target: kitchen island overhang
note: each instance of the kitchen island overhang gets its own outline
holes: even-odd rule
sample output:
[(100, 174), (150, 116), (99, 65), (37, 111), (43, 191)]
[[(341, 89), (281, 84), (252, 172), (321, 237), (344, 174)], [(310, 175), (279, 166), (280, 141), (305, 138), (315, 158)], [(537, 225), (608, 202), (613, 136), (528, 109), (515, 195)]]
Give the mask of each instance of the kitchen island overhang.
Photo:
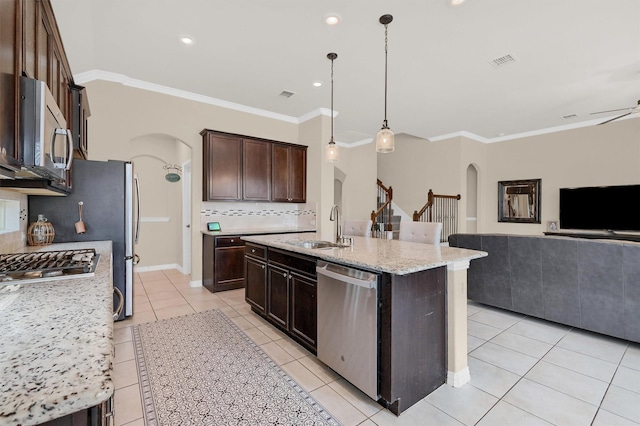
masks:
[[(466, 272), (471, 260), (487, 256), (486, 252), (402, 241), (360, 237), (353, 237), (353, 245), (347, 247), (307, 248), (301, 243), (320, 240), (319, 234), (298, 234), (255, 236), (242, 237), (246, 241), (343, 265), (382, 274), (380, 337), (379, 356), (380, 360), (379, 383), (380, 403), (398, 415), (444, 383), (444, 379), (434, 386), (438, 378), (417, 377), (414, 370), (421, 371), (429, 362), (428, 356), (417, 353), (429, 340), (427, 327), (421, 327), (422, 323), (416, 323), (416, 318), (432, 315), (433, 306), (428, 307), (420, 302), (438, 293), (442, 300), (442, 313), (444, 317), (441, 325), (445, 343), (443, 349), (445, 359), (442, 374), (450, 386), (459, 387), (471, 380), (467, 360), (467, 323)], [(439, 312), (436, 304), (435, 311)]]

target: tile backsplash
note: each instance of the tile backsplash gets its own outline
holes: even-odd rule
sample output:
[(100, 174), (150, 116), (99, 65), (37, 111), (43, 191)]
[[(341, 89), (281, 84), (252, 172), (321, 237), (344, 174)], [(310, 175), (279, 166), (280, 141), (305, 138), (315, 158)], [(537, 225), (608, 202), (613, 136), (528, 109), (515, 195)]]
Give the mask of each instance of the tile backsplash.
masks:
[(260, 229), (297, 228), (314, 229), (316, 225), (316, 203), (293, 204), (289, 203), (251, 203), (229, 202), (203, 202), (201, 206), (201, 230), (205, 231), (207, 222), (219, 222), (223, 230), (244, 229)]

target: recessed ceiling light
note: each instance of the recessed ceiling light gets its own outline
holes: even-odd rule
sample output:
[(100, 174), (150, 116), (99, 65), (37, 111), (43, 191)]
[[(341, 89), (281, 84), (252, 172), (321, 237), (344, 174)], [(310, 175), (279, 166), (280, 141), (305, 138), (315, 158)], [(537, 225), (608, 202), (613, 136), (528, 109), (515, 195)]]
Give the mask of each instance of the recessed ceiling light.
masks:
[(195, 42), (193, 38), (185, 35), (186, 36), (181, 36), (180, 39), (181, 42), (186, 45), (191, 45)]
[(465, 0), (448, 0), (450, 6), (458, 6), (464, 3)]
[(341, 18), (340, 15), (336, 14), (327, 14), (325, 18), (325, 22), (329, 25), (334, 26), (340, 23), (341, 22)]
[(312, 83), (314, 87), (321, 87), (323, 83), (322, 82), (322, 81), (317, 80)]

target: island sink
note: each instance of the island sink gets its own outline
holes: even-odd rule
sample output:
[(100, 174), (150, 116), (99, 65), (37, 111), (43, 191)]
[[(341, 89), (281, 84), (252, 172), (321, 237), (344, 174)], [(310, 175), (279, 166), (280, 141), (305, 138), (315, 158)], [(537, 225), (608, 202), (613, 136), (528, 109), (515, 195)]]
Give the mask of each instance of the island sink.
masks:
[(317, 240), (297, 240), (293, 241), (289, 241), (288, 244), (300, 247), (312, 249), (337, 248), (349, 247), (349, 245), (335, 243), (327, 241)]

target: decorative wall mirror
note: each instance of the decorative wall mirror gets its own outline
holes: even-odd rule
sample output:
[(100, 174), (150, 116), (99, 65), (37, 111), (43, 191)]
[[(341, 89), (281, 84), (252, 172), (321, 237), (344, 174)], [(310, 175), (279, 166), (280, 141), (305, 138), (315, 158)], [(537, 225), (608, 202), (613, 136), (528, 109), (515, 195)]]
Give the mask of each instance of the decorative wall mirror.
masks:
[(541, 179), (533, 179), (529, 180), (505, 181), (498, 181), (498, 222), (504, 222), (529, 223), (541, 223), (540, 218), (541, 194)]

